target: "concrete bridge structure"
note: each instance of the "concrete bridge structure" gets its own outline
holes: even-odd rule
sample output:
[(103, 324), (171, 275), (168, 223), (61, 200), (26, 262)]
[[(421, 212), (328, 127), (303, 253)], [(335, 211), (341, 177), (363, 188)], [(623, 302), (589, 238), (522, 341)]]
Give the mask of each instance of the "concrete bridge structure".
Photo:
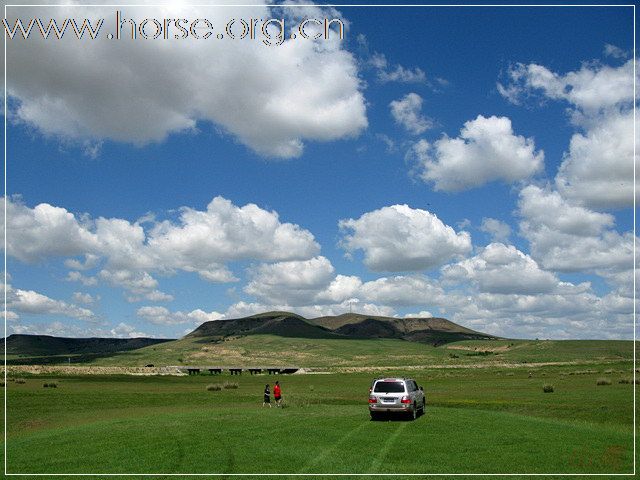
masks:
[(223, 374), (226, 370), (231, 375), (242, 375), (243, 372), (249, 372), (250, 375), (256, 375), (265, 373), (269, 375), (284, 374), (293, 374), (300, 369), (297, 367), (233, 367), (211, 366), (175, 366), (170, 368), (175, 368), (184, 373), (191, 375), (197, 375), (208, 371), (210, 375), (218, 375)]

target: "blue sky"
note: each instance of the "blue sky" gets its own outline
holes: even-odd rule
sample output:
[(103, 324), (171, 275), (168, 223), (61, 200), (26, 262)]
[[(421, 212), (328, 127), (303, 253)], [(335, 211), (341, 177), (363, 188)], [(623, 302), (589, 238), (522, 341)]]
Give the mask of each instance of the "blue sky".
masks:
[[(368, 314), (442, 316), (474, 329), (505, 336), (529, 338), (630, 338), (633, 334), (633, 119), (633, 10), (629, 8), (438, 8), (270, 7), (199, 8), (182, 5), (170, 9), (121, 7), (132, 18), (230, 18), (267, 15), (294, 23), (303, 17), (344, 19), (348, 24), (344, 41), (287, 40), (282, 46), (267, 47), (256, 41), (173, 40), (41, 39), (7, 40), (7, 184), (7, 288), (8, 332), (84, 336), (180, 336), (203, 321), (240, 316), (278, 307), (311, 317), (353, 310)], [(114, 8), (8, 9), (7, 19), (105, 17), (110, 32)]]

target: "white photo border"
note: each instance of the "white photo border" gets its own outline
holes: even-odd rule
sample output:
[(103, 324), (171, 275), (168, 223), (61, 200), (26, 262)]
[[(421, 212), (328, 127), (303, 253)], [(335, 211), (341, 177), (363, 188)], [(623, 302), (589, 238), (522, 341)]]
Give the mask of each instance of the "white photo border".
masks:
[[(7, 40), (5, 35), (3, 52), (4, 68), (4, 174), (3, 180), (4, 194), (4, 311), (4, 409), (3, 441), (4, 445), (3, 459), (5, 476), (101, 476), (105, 477), (130, 476), (242, 476), (395, 476), (403, 477), (418, 476), (603, 476), (636, 476), (636, 470), (636, 214), (636, 157), (637, 153), (636, 132), (636, 4), (630, 4), (344, 4), (322, 3), (317, 6), (342, 8), (347, 7), (366, 8), (377, 7), (381, 8), (398, 7), (432, 8), (447, 7), (473, 8), (546, 7), (550, 8), (567, 7), (580, 8), (607, 7), (633, 7), (633, 66), (634, 76), (633, 83), (634, 99), (633, 103), (634, 137), (633, 142), (634, 148), (633, 249), (633, 371), (633, 473), (469, 473), (420, 473), (406, 474), (376, 473), (340, 473), (334, 474), (294, 473), (8, 473), (7, 451), (7, 273), (7, 108)], [(169, 4), (148, 4), (122, 3), (113, 4), (4, 4), (3, 18), (7, 18), (7, 7), (70, 7), (164, 7)], [(257, 7), (265, 4), (202, 4), (196, 3), (184, 5), (191, 7)], [(305, 7), (305, 4), (273, 4), (278, 7)]]

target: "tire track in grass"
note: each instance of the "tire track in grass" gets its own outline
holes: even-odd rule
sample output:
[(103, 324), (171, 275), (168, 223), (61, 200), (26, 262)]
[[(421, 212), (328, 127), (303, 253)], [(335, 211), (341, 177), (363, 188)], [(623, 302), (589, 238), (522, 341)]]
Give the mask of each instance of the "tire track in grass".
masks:
[(298, 473), (304, 473), (320, 463), (321, 462), (335, 451), (358, 432), (368, 425), (368, 422), (363, 422), (355, 427), (349, 432), (343, 436), (336, 442), (330, 447), (322, 451), (317, 455), (300, 470), (299, 469)]
[(391, 448), (402, 432), (406, 427), (407, 423), (403, 422), (403, 423), (399, 425), (395, 432), (390, 435), (387, 440), (382, 446), (377, 455), (374, 459), (369, 469), (369, 473), (379, 473), (379, 470), (387, 454)]
[(168, 468), (170, 472), (177, 472), (181, 468), (184, 461), (185, 451), (182, 437), (181, 438), (168, 427), (165, 434), (167, 439), (174, 444), (175, 448), (175, 452), (173, 454), (173, 459), (171, 459)]

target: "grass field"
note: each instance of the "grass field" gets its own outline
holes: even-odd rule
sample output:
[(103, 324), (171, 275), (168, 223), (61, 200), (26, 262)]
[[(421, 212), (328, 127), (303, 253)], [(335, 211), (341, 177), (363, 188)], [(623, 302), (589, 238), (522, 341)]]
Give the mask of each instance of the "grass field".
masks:
[[(280, 376), (287, 408), (262, 408), (261, 403), (263, 385), (275, 381), (275, 376), (244, 376), (138, 377), (133, 376), (25, 377), (25, 383), (8, 382), (8, 473), (426, 473), (629, 473), (632, 468), (633, 384), (617, 382), (633, 377), (632, 361), (608, 358), (617, 347), (609, 345), (601, 355), (610, 359), (605, 364), (594, 360), (588, 367), (570, 364), (530, 368), (465, 368), (427, 369), (410, 372), (427, 392), (427, 413), (415, 421), (370, 422), (365, 404), (371, 373), (340, 373)], [(206, 385), (226, 381), (238, 382), (240, 388), (207, 392)], [(543, 393), (543, 384), (553, 384), (554, 393)], [(598, 378), (609, 378), (611, 385), (597, 386)], [(43, 388), (43, 383), (56, 380), (58, 388)], [(387, 374), (403, 374), (401, 368)]]
[[(431, 365), (446, 366), (490, 365), (557, 362), (569, 362), (618, 361), (632, 358), (633, 343), (628, 341), (579, 341), (473, 340), (456, 342), (435, 348), (430, 345), (396, 339), (323, 339), (287, 338), (274, 335), (251, 335), (214, 343), (205, 338), (188, 338), (121, 353), (111, 354), (94, 358), (83, 358), (83, 365), (114, 366), (177, 365), (273, 366), (290, 366), (327, 368), (417, 366)], [(47, 359), (45, 363), (66, 364), (69, 356), (60, 356)], [(42, 363), (22, 357), (21, 363)], [(10, 359), (19, 358), (14, 355)]]

